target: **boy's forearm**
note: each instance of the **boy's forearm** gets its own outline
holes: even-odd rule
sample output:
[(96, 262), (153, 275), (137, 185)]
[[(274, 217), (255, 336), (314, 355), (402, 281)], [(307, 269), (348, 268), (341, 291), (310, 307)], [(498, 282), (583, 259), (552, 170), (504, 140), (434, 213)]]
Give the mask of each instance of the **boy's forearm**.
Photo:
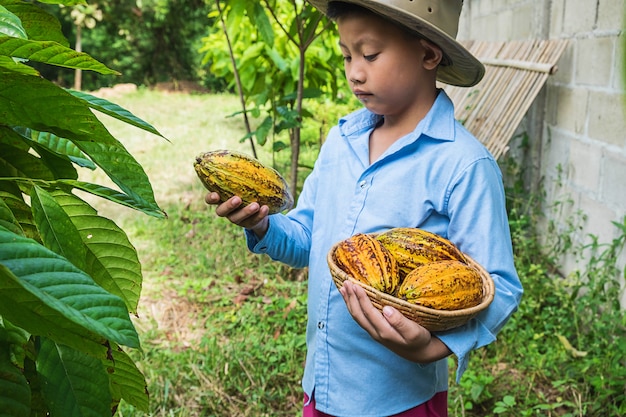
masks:
[(435, 336), (432, 336), (430, 343), (422, 349), (418, 351), (413, 351), (404, 356), (407, 359), (422, 364), (426, 364), (434, 362), (450, 356), (452, 352), (440, 339)]

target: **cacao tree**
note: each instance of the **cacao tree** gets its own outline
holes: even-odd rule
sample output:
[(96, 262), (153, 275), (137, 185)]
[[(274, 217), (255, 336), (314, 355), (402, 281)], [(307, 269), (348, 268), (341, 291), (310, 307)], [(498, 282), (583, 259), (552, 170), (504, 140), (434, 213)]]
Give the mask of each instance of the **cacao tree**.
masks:
[[(260, 120), (253, 128), (247, 125), (248, 133), (242, 140), (254, 137), (259, 145), (264, 146), (270, 138), (272, 152), (290, 149), (290, 185), (292, 190), (297, 191), (299, 159), (301, 147), (301, 131), (304, 119), (313, 115), (305, 109), (305, 100), (322, 96), (334, 98), (343, 79), (343, 66), (337, 46), (338, 39), (333, 25), (318, 11), (304, 0), (266, 0), (262, 1), (232, 0), (226, 2), (215, 0), (215, 10), (209, 17), (215, 17), (217, 27), (203, 41), (202, 51), (214, 75), (232, 80), (231, 87), (236, 88), (242, 99), (242, 111), (246, 120), (249, 115)], [(283, 140), (282, 132), (287, 132), (287, 140)]]
[[(149, 401), (145, 379), (128, 353), (141, 350), (139, 337), (129, 315), (136, 312), (142, 286), (142, 272), (136, 251), (124, 231), (111, 220), (102, 216), (80, 194), (87, 193), (159, 218), (166, 217), (155, 200), (150, 182), (142, 167), (96, 116), (96, 111), (160, 136), (155, 128), (114, 103), (77, 91), (64, 89), (39, 75), (29, 62), (107, 74), (117, 73), (87, 54), (71, 50), (57, 19), (32, 2), (17, 0), (0, 0), (0, 416), (22, 417), (35, 416), (111, 416), (122, 399), (139, 409), (148, 411)], [(79, 169), (102, 170), (115, 185), (107, 186), (79, 180)], [(45, 0), (52, 4), (76, 5), (80, 0)]]

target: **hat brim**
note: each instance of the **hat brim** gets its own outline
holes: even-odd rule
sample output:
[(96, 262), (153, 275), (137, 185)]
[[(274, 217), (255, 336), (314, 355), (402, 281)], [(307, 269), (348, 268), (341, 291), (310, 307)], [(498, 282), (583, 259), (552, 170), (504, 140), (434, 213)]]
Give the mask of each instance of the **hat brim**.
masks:
[[(464, 87), (470, 87), (475, 85), (483, 78), (485, 70), (483, 64), (455, 39), (428, 22), (412, 14), (407, 13), (401, 9), (389, 4), (385, 4), (372, 0), (343, 0), (343, 1), (361, 6), (392, 21), (396, 22), (409, 29), (420, 34), (440, 47), (444, 53), (452, 62), (448, 65), (440, 65), (437, 74), (437, 80), (446, 84)], [(326, 16), (329, 0), (307, 0), (322, 13)]]

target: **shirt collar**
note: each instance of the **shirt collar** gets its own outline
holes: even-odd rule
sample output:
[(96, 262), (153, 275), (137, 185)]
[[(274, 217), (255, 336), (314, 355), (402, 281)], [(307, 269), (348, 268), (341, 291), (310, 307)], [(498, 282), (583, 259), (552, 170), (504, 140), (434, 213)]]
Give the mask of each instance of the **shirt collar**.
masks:
[[(433, 105), (430, 110), (422, 121), (420, 121), (411, 135), (413, 140), (417, 139), (421, 134), (438, 140), (447, 141), (453, 141), (455, 136), (455, 128), (454, 107), (452, 102), (444, 90), (440, 90), (438, 95)], [(362, 108), (344, 117), (339, 120), (339, 128), (343, 136), (349, 139), (357, 138), (366, 131), (373, 129), (383, 117), (375, 114), (364, 108)]]

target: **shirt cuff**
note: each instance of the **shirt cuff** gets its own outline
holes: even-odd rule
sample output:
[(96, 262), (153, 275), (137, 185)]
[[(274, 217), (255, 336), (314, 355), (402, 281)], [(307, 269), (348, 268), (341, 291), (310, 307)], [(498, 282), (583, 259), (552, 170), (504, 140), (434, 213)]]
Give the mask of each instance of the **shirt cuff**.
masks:
[(473, 319), (468, 323), (461, 327), (444, 332), (439, 332), (435, 334), (454, 354), (458, 358), (458, 363), (456, 373), (456, 382), (458, 383), (468, 366), (470, 357), (470, 352), (473, 350), (489, 344), (496, 340), (495, 335), (477, 319)]

